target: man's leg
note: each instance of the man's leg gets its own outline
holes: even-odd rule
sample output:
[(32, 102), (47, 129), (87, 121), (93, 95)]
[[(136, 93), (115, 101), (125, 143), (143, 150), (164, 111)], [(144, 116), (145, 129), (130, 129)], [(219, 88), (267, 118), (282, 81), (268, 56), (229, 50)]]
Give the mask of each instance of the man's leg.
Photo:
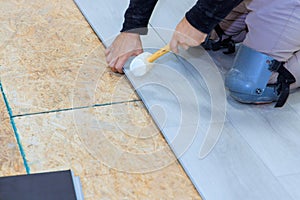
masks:
[(255, 50), (273, 57), (279, 61), (288, 61), (294, 54), (300, 50), (300, 0), (254, 0), (248, 4), (248, 7), (252, 12), (249, 13), (246, 19), (247, 26), (249, 31), (244, 41), (245, 45)]
[[(289, 84), (294, 83), (292, 87), (294, 88), (300, 85), (300, 76), (299, 53), (300, 47), (300, 0), (288, 0), (284, 1), (274, 0), (254, 0), (248, 3), (249, 14), (247, 14), (246, 23), (249, 31), (238, 53), (233, 67), (227, 75), (225, 83), (231, 92), (232, 96), (239, 101), (251, 103), (263, 103), (278, 100), (277, 106), (282, 106), (288, 95)], [(282, 87), (278, 96), (277, 92), (270, 86), (266, 86), (272, 74), (268, 69), (272, 66), (274, 70), (279, 70), (281, 74), (279, 80)], [(281, 62), (286, 62), (285, 65), (295, 77), (299, 81), (295, 83), (294, 77), (282, 67)], [(277, 82), (276, 74), (273, 74), (273, 78), (269, 81)], [(274, 59), (280, 62), (273, 61)]]
[[(300, 87), (300, 51), (298, 51), (286, 62), (285, 67), (293, 74), (296, 79), (296, 82), (293, 84), (291, 84), (291, 89), (294, 89)], [(273, 74), (269, 82), (272, 83), (276, 83), (278, 74)]]
[[(228, 37), (232, 37), (232, 40), (236, 42), (242, 42), (245, 38), (245, 36), (247, 32), (247, 27), (245, 21), (247, 15), (249, 11), (248, 10), (246, 6), (248, 2), (252, 0), (245, 0), (241, 3), (228, 14), (219, 24), (219, 25), (222, 30), (226, 34), (222, 36), (222, 39), (227, 39)], [(211, 35), (211, 39), (215, 40), (219, 38), (217, 34), (214, 30)]]
[[(279, 0), (254, 0), (248, 4), (248, 8), (253, 11), (248, 14), (246, 21), (249, 31), (244, 42), (245, 45), (260, 52), (264, 53), (280, 61), (287, 62), (285, 66), (296, 78), (296, 83), (292, 84), (290, 88), (295, 88), (300, 86), (300, 52), (299, 54), (300, 46), (300, 0), (287, 0), (283, 1)], [(277, 74), (273, 74), (269, 82), (276, 82)]]
[(300, 51), (297, 52), (287, 61), (286, 66), (289, 70), (295, 77), (296, 78), (296, 82), (295, 83), (291, 85), (291, 89), (297, 88), (300, 87)]
[(247, 33), (247, 27), (245, 21), (246, 18), (249, 11), (246, 6), (249, 1), (250, 3), (250, 0), (245, 0), (242, 2), (227, 15), (225, 19), (220, 22), (219, 24), (221, 28), (227, 36), (232, 36), (233, 41), (237, 42), (241, 42), (244, 40)]

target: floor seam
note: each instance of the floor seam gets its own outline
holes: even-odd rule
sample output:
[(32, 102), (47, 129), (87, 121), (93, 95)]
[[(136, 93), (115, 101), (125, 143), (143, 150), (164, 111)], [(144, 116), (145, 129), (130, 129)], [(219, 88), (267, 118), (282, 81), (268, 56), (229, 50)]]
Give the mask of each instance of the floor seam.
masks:
[(5, 105), (6, 105), (7, 111), (9, 115), (10, 122), (14, 132), (15, 136), (19, 149), (19, 151), (21, 155), (25, 169), (27, 174), (30, 174), (30, 168), (27, 162), (26, 157), (21, 141), (20, 136), (17, 130), (17, 128), (14, 121), (11, 108), (10, 107), (8, 101), (4, 92), (3, 87), (1, 81), (0, 82), (0, 88)]
[(29, 113), (16, 115), (12, 115), (12, 118), (21, 117), (31, 116), (43, 114), (56, 113), (60, 112), (64, 112), (68, 111), (77, 110), (91, 108), (102, 107), (114, 105), (118, 105), (128, 103), (139, 102), (142, 100), (138, 99), (136, 100), (130, 100), (126, 101), (112, 102), (108, 103), (96, 104), (89, 106), (85, 106), (69, 108), (53, 110), (46, 111), (40, 112)]

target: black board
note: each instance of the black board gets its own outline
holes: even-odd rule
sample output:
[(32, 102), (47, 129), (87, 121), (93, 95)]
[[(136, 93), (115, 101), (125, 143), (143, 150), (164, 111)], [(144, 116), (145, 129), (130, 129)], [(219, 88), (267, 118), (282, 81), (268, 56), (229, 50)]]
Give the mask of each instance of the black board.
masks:
[(5, 177), (0, 177), (0, 200), (76, 200), (76, 196), (72, 173), (71, 170), (52, 172), (50, 172), (26, 175), (22, 175)]

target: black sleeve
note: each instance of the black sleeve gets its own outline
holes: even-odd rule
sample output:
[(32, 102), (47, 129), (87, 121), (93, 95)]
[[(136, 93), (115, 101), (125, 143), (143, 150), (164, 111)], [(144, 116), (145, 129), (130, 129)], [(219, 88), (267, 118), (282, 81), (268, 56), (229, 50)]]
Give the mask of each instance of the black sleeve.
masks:
[(200, 31), (207, 34), (211, 32), (218, 23), (228, 15), (233, 8), (243, 1), (244, 0), (198, 0), (195, 6), (192, 7), (185, 15), (189, 23), (194, 27)]
[(147, 34), (148, 28), (147, 30), (148, 23), (155, 6), (157, 2), (157, 0), (130, 0), (130, 3), (128, 8), (125, 13), (125, 18), (121, 32), (130, 32), (142, 34)]

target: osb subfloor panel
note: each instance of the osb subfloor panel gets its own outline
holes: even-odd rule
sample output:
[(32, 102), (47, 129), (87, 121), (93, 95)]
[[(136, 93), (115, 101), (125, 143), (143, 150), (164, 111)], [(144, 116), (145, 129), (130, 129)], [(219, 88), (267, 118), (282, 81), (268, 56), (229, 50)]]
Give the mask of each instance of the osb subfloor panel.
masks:
[(6, 176), (20, 174), (24, 174), (26, 173), (22, 158), (17, 144), (13, 130), (11, 126), (10, 121), (5, 104), (3, 100), (2, 94), (0, 94), (0, 176)]
[(48, 170), (73, 169), (75, 173), (79, 175), (83, 184), (84, 194), (86, 199), (161, 199), (200, 199), (191, 183), (184, 173), (168, 146), (144, 109), (141, 102), (132, 102), (130, 103), (124, 103), (108, 106), (104, 106), (40, 115), (35, 115), (15, 118), (16, 124), (18, 128), (29, 166), (32, 172), (39, 172)]
[(105, 63), (104, 48), (83, 17), (75, 5), (71, 0), (65, 1), (59, 0), (42, 2), (35, 0), (22, 1), (1, 1), (0, 12), (2, 13), (0, 17), (1, 22), (0, 29), (0, 73), (3, 85), (12, 108), (13, 114), (18, 115), (26, 113), (30, 113), (91, 105), (111, 102), (112, 95), (117, 93), (113, 89), (119, 88), (120, 101), (125, 101), (131, 98), (138, 99), (134, 95), (130, 97), (128, 95), (132, 91), (131, 87), (127, 81), (121, 77), (113, 75), (108, 70)]
[[(93, 32), (75, 5), (71, 0), (38, 1), (34, 0), (22, 0), (20, 1), (0, 1), (1, 22), (0, 27), (0, 76), (3, 87), (12, 111), (13, 118), (15, 122), (31, 173), (64, 169), (72, 169), (80, 178), (83, 184), (83, 191), (86, 199), (186, 199), (201, 199), (182, 169), (141, 103), (124, 76), (113, 74), (106, 66), (104, 55), (104, 47)], [(0, 136), (1, 140), (1, 175), (25, 174), (25, 170), (15, 137), (7, 112), (6, 106), (0, 100), (1, 116)]]

